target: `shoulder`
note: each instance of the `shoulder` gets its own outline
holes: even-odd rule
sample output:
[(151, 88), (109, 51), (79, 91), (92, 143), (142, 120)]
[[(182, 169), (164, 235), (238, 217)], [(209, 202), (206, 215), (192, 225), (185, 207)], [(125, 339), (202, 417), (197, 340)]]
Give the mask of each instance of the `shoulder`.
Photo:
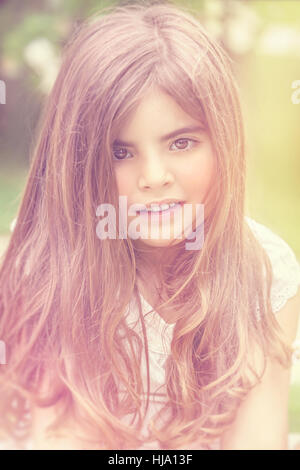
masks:
[(255, 237), (260, 243), (269, 257), (271, 263), (273, 276), (271, 290), (271, 300), (272, 308), (274, 313), (278, 312), (284, 307), (288, 300), (295, 296), (297, 294), (300, 284), (300, 265), (291, 247), (278, 234), (274, 233), (271, 229), (249, 217), (245, 217), (246, 221)]

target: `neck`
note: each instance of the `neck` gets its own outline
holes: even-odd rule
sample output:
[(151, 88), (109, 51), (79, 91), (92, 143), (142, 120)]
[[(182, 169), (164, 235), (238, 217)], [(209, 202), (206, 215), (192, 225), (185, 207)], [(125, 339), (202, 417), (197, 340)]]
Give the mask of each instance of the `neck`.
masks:
[(174, 263), (175, 259), (178, 257), (180, 249), (178, 246), (166, 247), (154, 247), (141, 243), (135, 243), (135, 249), (137, 265), (137, 268), (140, 273), (146, 273), (146, 275), (156, 276), (159, 280), (166, 269), (171, 267)]

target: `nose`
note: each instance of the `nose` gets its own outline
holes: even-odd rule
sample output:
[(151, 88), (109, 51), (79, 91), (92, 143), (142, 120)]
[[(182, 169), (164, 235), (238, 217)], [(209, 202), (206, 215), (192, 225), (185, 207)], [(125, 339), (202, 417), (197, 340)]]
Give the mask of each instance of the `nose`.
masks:
[(168, 185), (174, 181), (173, 175), (172, 174), (159, 156), (151, 156), (146, 159), (143, 163), (140, 171), (138, 185), (140, 189), (154, 189), (158, 188), (162, 186)]

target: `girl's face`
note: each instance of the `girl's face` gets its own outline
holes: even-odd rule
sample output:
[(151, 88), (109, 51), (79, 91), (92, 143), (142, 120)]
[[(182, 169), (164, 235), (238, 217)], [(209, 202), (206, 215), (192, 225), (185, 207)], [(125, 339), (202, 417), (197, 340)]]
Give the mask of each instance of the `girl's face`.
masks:
[[(214, 158), (211, 141), (201, 122), (194, 119), (189, 115), (174, 101), (172, 97), (159, 90), (153, 90), (145, 96), (134, 113), (130, 116), (120, 131), (113, 145), (113, 157), (119, 196), (127, 196), (127, 209), (133, 204), (142, 204), (146, 205), (155, 201), (159, 202), (166, 199), (173, 199), (191, 205), (192, 219), (196, 221), (196, 205), (203, 202), (212, 182), (214, 173)], [(139, 216), (141, 233), (147, 232), (147, 238), (138, 239), (149, 246), (156, 247), (166, 247), (178, 235), (178, 219), (175, 220), (176, 211), (182, 211), (182, 220), (184, 220), (184, 207), (180, 206), (173, 212), (169, 213), (167, 222), (157, 215), (128, 215), (128, 225)], [(162, 236), (162, 224), (169, 234), (168, 238)], [(179, 230), (183, 234), (184, 226), (182, 221)], [(185, 238), (184, 236), (177, 238), (178, 242)], [(153, 223), (156, 236), (153, 238)]]

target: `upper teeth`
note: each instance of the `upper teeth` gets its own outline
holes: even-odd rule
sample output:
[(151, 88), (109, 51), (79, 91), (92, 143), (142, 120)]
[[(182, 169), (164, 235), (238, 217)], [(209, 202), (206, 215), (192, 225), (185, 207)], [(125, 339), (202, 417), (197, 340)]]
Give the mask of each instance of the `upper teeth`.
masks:
[(150, 207), (146, 209), (147, 211), (156, 212), (166, 210), (170, 208), (170, 207), (174, 207), (174, 206), (179, 203), (171, 203), (167, 204), (163, 204)]

